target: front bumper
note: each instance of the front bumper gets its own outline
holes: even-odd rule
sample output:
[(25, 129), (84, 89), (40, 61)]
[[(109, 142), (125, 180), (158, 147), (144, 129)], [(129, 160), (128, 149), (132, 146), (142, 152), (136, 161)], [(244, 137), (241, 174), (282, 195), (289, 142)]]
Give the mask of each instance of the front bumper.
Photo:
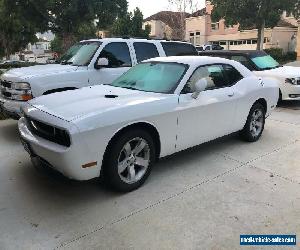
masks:
[(286, 101), (296, 100), (300, 100), (300, 85), (294, 85), (287, 83), (286, 82), (283, 88), (281, 88), (282, 96), (282, 100), (288, 100)]
[[(21, 140), (23, 143), (25, 149), (30, 155), (32, 159), (36, 162), (36, 158), (44, 163), (47, 162), (47, 166), (48, 166), (59, 172), (65, 176), (71, 179), (82, 181), (88, 180), (96, 178), (100, 176), (102, 162), (97, 159), (98, 155), (93, 155), (85, 144), (81, 138), (72, 137), (72, 143), (71, 147), (65, 147), (51, 142), (32, 134), (28, 127), (25, 118), (21, 118), (18, 123)], [(97, 162), (97, 164), (90, 168), (84, 168), (83, 166), (92, 162)]]
[(4, 97), (0, 95), (0, 111), (2, 112), (9, 117), (13, 119), (18, 120), (21, 116), (21, 108), (25, 106), (26, 104), (26, 102), (17, 101), (5, 99)]

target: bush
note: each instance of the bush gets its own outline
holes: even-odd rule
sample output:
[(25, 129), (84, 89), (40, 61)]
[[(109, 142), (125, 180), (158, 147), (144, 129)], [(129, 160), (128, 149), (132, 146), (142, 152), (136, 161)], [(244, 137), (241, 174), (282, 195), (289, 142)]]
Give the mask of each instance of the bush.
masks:
[(297, 53), (295, 52), (290, 52), (284, 53), (282, 48), (269, 48), (271, 49), (266, 49), (265, 52), (270, 55), (276, 60), (282, 64), (285, 64), (292, 61), (295, 61), (297, 57)]
[(10, 63), (1, 65), (0, 63), (0, 68), (3, 69), (19, 68), (23, 67), (27, 67), (31, 66), (40, 65), (40, 64), (32, 62), (19, 62), (15, 63)]
[(297, 52), (288, 52), (286, 55), (286, 59), (289, 61), (296, 61), (297, 59)]
[(276, 60), (280, 61), (283, 57), (284, 53), (283, 54), (283, 49), (281, 48), (269, 48), (271, 49), (266, 49), (265, 52), (271, 56)]

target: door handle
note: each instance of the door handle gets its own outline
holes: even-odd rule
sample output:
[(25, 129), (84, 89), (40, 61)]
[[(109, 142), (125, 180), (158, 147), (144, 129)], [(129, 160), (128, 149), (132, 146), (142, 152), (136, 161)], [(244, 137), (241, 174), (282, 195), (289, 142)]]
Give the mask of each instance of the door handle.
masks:
[(228, 97), (232, 97), (236, 94), (232, 93), (228, 95)]

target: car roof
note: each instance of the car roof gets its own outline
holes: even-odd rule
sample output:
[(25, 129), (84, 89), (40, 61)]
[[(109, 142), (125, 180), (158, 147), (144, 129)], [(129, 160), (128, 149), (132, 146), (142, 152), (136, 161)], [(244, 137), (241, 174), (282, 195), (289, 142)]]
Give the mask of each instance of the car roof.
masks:
[(203, 54), (212, 54), (229, 55), (247, 55), (249, 56), (264, 55), (268, 54), (264, 51), (252, 50), (216, 50), (212, 51), (204, 51), (200, 53)]
[(232, 66), (239, 70), (244, 76), (251, 76), (255, 75), (251, 71), (241, 64), (239, 62), (219, 57), (201, 56), (173, 56), (169, 57), (159, 57), (151, 59), (149, 59), (143, 62), (160, 62), (175, 63), (179, 63), (187, 65), (189, 65), (191, 70), (193, 70), (199, 67), (200, 66), (216, 64), (227, 64)]
[(177, 43), (192, 44), (187, 42), (182, 41), (170, 40), (153, 39), (139, 38), (103, 38), (101, 39), (95, 39), (83, 40), (80, 42), (113, 42), (128, 41), (145, 42), (150, 42), (148, 43), (155, 42), (175, 42)]
[(172, 62), (185, 64), (192, 65), (198, 64), (197, 65), (207, 64), (224, 63), (228, 63), (232, 64), (234, 61), (223, 58), (214, 57), (204, 56), (172, 56), (170, 57), (159, 57), (147, 60), (144, 62), (154, 62), (152, 61), (159, 62)]

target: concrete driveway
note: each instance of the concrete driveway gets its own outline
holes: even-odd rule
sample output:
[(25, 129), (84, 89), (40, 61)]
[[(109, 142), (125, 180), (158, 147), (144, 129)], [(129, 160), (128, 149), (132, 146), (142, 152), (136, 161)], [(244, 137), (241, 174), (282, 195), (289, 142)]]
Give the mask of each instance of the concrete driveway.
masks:
[(120, 195), (106, 189), (96, 181), (80, 183), (70, 181), (55, 175), (47, 176), (36, 172), (31, 166), (29, 158), (23, 150), (17, 138), (16, 121), (0, 121), (0, 249), (219, 249), (239, 249), (239, 234), (296, 234), (300, 237), (300, 103), (285, 103), (268, 119), (263, 137), (258, 143), (253, 144), (243, 143), (236, 134), (178, 154), (163, 160), (156, 166), (145, 186), (133, 193)]

